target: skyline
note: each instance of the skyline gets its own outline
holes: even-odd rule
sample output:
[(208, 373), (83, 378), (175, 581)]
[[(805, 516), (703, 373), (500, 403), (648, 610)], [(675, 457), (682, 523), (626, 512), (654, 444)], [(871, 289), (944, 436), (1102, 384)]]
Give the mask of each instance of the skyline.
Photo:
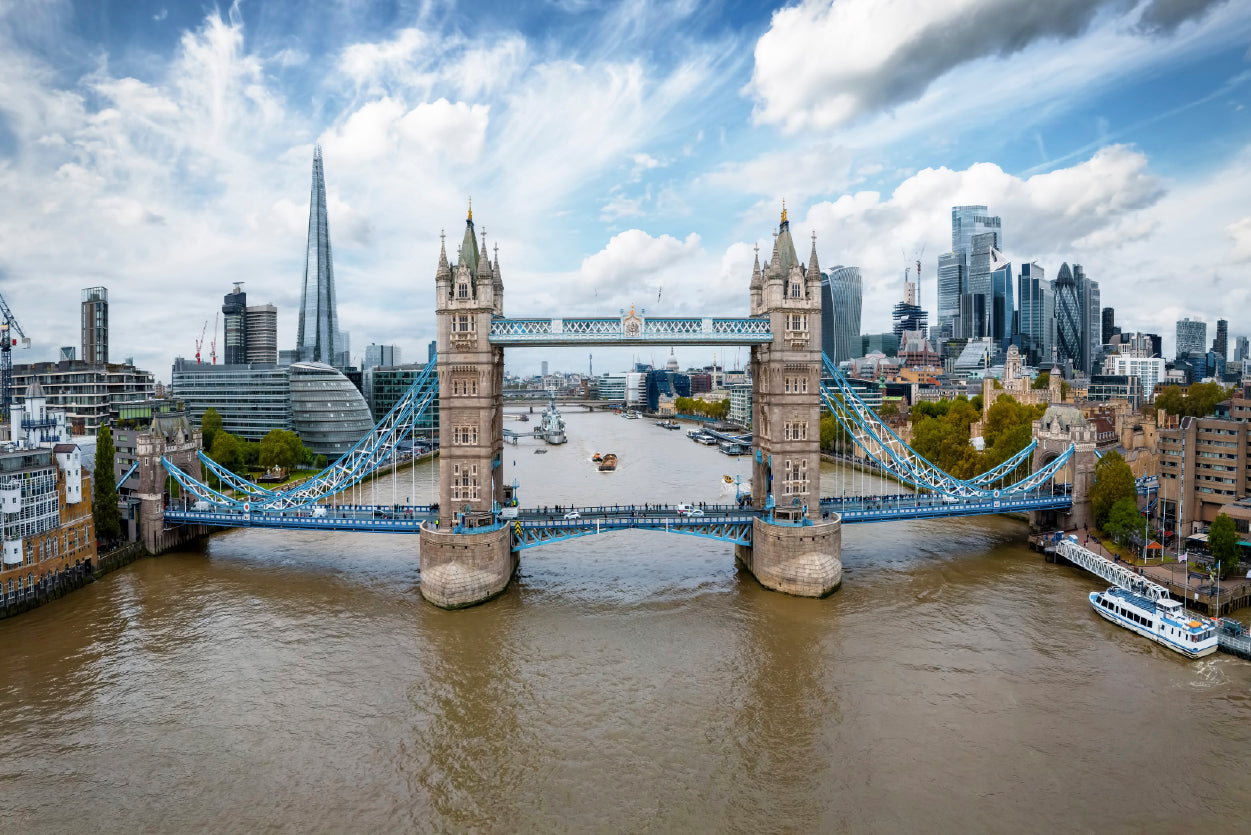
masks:
[[(1039, 262), (1054, 277), (1062, 261), (1082, 264), (1123, 327), (1161, 333), (1169, 356), (1177, 318), (1231, 319), (1231, 337), (1251, 329), (1225, 311), (1248, 300), (1236, 272), (1251, 261), (1251, 218), (1240, 198), (1251, 184), (1246, 101), (1251, 21), (1231, 3), (1064, 3), (1016, 17), (991, 2), (910, 5), (852, 1), (772, 9), (742, 5), (561, 3), (538, 10), (487, 6), (471, 13), (437, 2), (410, 9), (357, 4), (302, 16), (281, 2), (242, 3), (209, 12), (153, 4), (101, 10), (88, 3), (43, 3), (0, 9), (0, 45), (11, 58), (0, 71), (0, 176), (10, 197), (0, 209), (0, 288), (35, 344), (14, 361), (49, 360), (61, 344), (77, 344), (78, 291), (97, 284), (110, 288), (113, 359), (129, 356), (164, 380), (174, 356), (192, 356), (196, 336), (234, 280), (279, 309), (279, 348), (294, 348), (308, 219), (305, 191), (313, 145), (323, 145), (341, 324), (357, 345), (396, 344), (416, 358), (433, 335), (433, 279), (440, 229), (456, 235), (471, 194), (491, 247), (498, 241), (509, 316), (548, 311), (608, 315), (634, 304), (657, 314), (746, 313), (753, 245), (767, 250), (783, 197), (797, 236), (815, 231), (822, 264), (858, 266), (864, 278), (863, 331), (889, 330), (890, 309), (903, 294), (903, 269), (923, 245), (922, 305), (936, 318), (936, 257), (949, 248), (950, 207), (983, 203), (1003, 219), (1010, 259)], [(581, 365), (557, 352), (509, 352), (510, 369)]]

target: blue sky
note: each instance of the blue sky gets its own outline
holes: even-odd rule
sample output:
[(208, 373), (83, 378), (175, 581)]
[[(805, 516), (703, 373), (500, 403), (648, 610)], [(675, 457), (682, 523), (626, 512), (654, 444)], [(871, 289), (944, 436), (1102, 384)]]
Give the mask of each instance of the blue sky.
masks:
[[(433, 277), (441, 228), (458, 240), (469, 195), (490, 247), (498, 243), (508, 313), (611, 313), (633, 303), (657, 313), (745, 313), (753, 244), (768, 249), (783, 197), (798, 241), (815, 231), (821, 265), (858, 264), (866, 280), (864, 330), (885, 330), (910, 257), (923, 247), (923, 300), (933, 312), (936, 256), (949, 247), (950, 206), (982, 202), (1003, 218), (1005, 250), (1014, 260), (1037, 260), (1053, 278), (1062, 261), (1083, 263), (1124, 326), (1171, 335), (1177, 317), (1227, 318), (1233, 334), (1249, 333), (1247, 272), (1251, 258), (1251, 9), (1245, 0), (829, 0), (778, 7), (738, 2), (334, 3), (242, 1), (236, 4), (0, 1), (0, 288), (36, 345), (16, 359), (54, 359), (56, 345), (77, 344), (77, 291), (100, 283), (111, 289), (114, 358), (130, 356), (165, 380), (173, 356), (194, 354), (194, 340), (234, 280), (245, 280), (251, 302), (278, 305), (281, 345), (294, 343), (313, 143), (323, 144), (341, 319), (358, 356), (369, 342), (396, 343), (418, 360), (433, 332)], [(510, 369), (584, 368), (584, 354), (510, 353)], [(600, 371), (629, 361), (604, 352)]]

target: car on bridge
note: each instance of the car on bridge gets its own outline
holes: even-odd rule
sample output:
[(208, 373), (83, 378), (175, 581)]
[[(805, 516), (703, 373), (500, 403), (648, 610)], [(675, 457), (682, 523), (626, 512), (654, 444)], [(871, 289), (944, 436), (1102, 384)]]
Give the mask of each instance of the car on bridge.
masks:
[(700, 509), (691, 505), (684, 503), (680, 503), (676, 505), (677, 516), (703, 516), (704, 512)]
[(567, 513), (562, 517), (566, 520), (576, 520), (581, 518), (581, 514), (577, 511), (571, 511)]

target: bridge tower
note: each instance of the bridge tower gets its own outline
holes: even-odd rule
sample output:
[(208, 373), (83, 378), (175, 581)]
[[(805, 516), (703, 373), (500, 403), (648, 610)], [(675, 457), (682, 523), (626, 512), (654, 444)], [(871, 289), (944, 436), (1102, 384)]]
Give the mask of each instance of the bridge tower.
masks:
[(822, 520), (820, 509), (820, 469), (821, 279), (814, 237), (809, 263), (805, 269), (796, 254), (784, 206), (772, 254), (762, 271), (757, 255), (750, 286), (752, 316), (768, 317), (774, 338), (771, 344), (754, 346), (751, 353), (753, 444), (752, 502), (755, 508), (769, 512), (754, 522), (752, 546), (736, 546), (736, 557), (765, 587), (801, 596), (822, 597), (836, 591), (841, 583), (841, 520)]
[(470, 207), (456, 265), (451, 266), (443, 243), (435, 276), (440, 429), (439, 478), (439, 525), (421, 532), (421, 592), (428, 601), (445, 608), (456, 608), (479, 603), (504, 591), (516, 567), (508, 529), (496, 523), (492, 510), (504, 503), (502, 414), (503, 350), (488, 343), (492, 318), (502, 315), (503, 289), (497, 258), (493, 265), (486, 251), (485, 229), (479, 246)]
[[(1094, 522), (1090, 496), (1097, 461), (1095, 430), (1077, 407), (1057, 402), (1051, 403), (1042, 418), (1033, 422), (1034, 437), (1038, 443), (1033, 456), (1033, 468), (1037, 470), (1047, 465), (1071, 446), (1076, 447), (1067, 465), (1056, 474), (1056, 481), (1060, 480), (1067, 469), (1072, 503), (1070, 511), (1031, 511), (1031, 525), (1036, 529), (1051, 529), (1080, 530)], [(1060, 373), (1058, 368), (1053, 370), (1052, 380), (1058, 381)], [(1054, 388), (1057, 393), (1060, 385), (1055, 381)]]

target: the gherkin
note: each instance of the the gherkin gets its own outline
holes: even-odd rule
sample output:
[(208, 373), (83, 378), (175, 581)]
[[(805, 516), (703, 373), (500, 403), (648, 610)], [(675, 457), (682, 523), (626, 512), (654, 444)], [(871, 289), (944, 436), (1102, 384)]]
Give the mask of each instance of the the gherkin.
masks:
[(314, 150), (307, 250), (298, 329), (297, 348), (300, 360), (336, 365), (340, 354), (346, 349), (339, 331), (331, 249), (328, 230), (325, 184), (321, 148), (317, 145)]

